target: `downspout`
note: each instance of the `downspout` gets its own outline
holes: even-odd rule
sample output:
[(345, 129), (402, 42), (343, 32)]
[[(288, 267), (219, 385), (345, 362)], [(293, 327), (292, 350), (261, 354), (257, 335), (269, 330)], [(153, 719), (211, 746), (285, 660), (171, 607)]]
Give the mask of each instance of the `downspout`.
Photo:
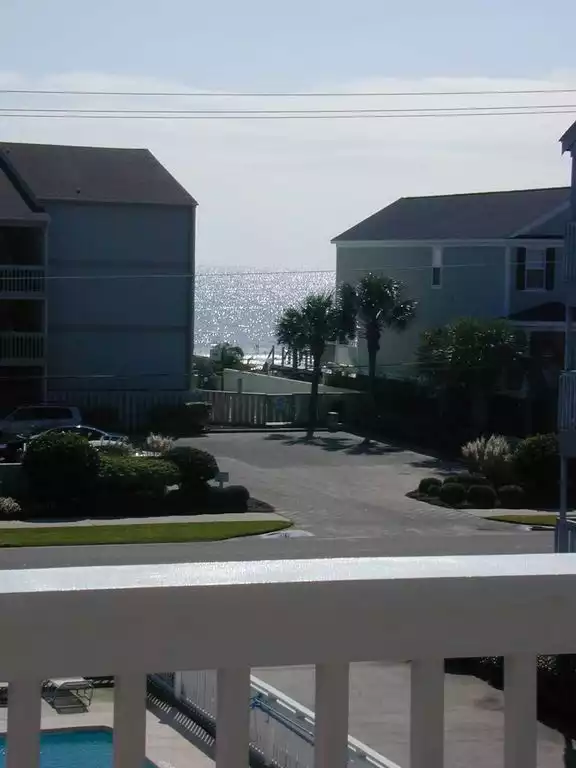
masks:
[[(565, 238), (564, 258), (565, 262), (563, 299), (564, 303), (564, 329), (565, 333), (564, 354), (564, 371), (570, 371), (573, 367), (572, 320), (572, 313), (570, 301), (570, 286), (574, 285), (573, 277), (574, 265), (568, 264), (568, 259), (575, 260), (576, 254), (570, 254), (566, 246), (571, 239), (568, 229), (576, 220), (576, 148), (573, 144), (569, 149), (572, 161), (570, 204), (571, 215)], [(560, 499), (559, 512), (556, 535), (557, 539), (556, 550), (562, 552), (568, 551), (568, 529), (567, 524), (568, 502), (568, 456), (561, 446), (560, 451)], [(563, 408), (563, 403), (559, 401), (559, 408)]]
[(197, 206), (195, 203), (192, 208), (189, 225), (188, 244), (188, 257), (187, 268), (189, 285), (187, 307), (187, 335), (186, 358), (186, 373), (187, 391), (192, 390), (194, 378), (193, 374), (194, 360), (194, 336), (195, 314), (195, 270), (196, 212)]

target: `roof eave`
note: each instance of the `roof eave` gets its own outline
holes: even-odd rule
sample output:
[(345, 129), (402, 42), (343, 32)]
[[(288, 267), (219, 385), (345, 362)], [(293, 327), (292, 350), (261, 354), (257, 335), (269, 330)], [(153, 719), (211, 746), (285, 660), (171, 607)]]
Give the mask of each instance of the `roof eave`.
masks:
[(573, 151), (576, 144), (576, 120), (561, 137), (559, 141), (560, 141), (563, 153), (570, 151), (571, 152)]

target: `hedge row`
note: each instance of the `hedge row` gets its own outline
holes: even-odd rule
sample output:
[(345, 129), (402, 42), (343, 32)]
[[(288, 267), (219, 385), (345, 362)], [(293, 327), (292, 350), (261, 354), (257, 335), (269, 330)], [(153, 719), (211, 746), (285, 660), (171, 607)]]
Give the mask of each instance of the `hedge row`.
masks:
[(173, 507), (186, 508), (202, 505), (247, 507), (248, 492), (243, 488), (222, 492), (207, 485), (218, 474), (218, 464), (209, 452), (189, 447), (173, 448), (161, 458), (101, 454), (83, 437), (68, 433), (49, 433), (30, 442), (22, 463), (28, 501), (61, 509), (80, 504), (91, 509), (98, 505), (110, 508), (110, 514), (117, 514), (116, 504), (124, 508), (127, 516), (131, 514), (133, 503), (165, 506), (167, 489), (173, 486), (180, 489), (170, 502)]
[(496, 491), (484, 477), (466, 472), (458, 475), (449, 475), (443, 481), (435, 477), (425, 478), (419, 482), (418, 493), (429, 498), (437, 498), (445, 504), (454, 507), (458, 507), (466, 504), (470, 507), (481, 509), (490, 509), (496, 506), (499, 502), (502, 507), (510, 509), (521, 508), (525, 505), (525, 492), (520, 486), (503, 486)]

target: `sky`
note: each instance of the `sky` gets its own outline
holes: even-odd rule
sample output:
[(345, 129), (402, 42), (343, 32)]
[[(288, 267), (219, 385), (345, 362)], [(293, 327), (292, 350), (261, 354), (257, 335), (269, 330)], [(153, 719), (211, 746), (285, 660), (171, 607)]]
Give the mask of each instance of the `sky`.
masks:
[[(199, 202), (197, 260), (203, 267), (309, 268), (330, 269), (336, 261), (330, 238), (401, 196), (566, 185), (570, 179), (569, 161), (561, 156), (557, 139), (576, 117), (576, 94), (371, 97), (365, 93), (576, 88), (576, 63), (573, 56), (576, 6), (572, 0), (434, 0), (355, 0), (293, 0), (283, 3), (272, 0), (162, 0), (99, 0), (98, 4), (75, 0), (1, 0), (2, 43), (0, 47), (0, 140), (111, 146), (148, 146)], [(26, 109), (411, 109), (477, 106), (545, 105), (574, 105), (574, 114), (320, 120), (93, 119), (8, 116), (5, 110)], [(193, 93), (206, 95), (187, 97), (25, 95), (5, 93), (3, 89)], [(348, 97), (224, 97), (228, 92), (346, 93)]]

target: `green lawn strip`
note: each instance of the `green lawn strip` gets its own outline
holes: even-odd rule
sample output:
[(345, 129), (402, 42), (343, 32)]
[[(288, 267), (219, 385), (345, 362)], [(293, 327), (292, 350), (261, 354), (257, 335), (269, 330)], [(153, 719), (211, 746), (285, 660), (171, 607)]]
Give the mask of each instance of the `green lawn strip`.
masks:
[(536, 526), (555, 526), (556, 514), (547, 513), (528, 515), (516, 514), (510, 514), (494, 515), (486, 519), (494, 521), (511, 523)]
[(256, 520), (212, 521), (188, 523), (165, 523), (145, 524), (68, 526), (33, 528), (21, 528), (1, 529), (0, 534), (0, 547), (70, 546), (85, 545), (171, 543), (224, 540), (235, 537), (248, 536), (278, 531), (291, 526), (292, 522), (279, 520), (262, 521)]

